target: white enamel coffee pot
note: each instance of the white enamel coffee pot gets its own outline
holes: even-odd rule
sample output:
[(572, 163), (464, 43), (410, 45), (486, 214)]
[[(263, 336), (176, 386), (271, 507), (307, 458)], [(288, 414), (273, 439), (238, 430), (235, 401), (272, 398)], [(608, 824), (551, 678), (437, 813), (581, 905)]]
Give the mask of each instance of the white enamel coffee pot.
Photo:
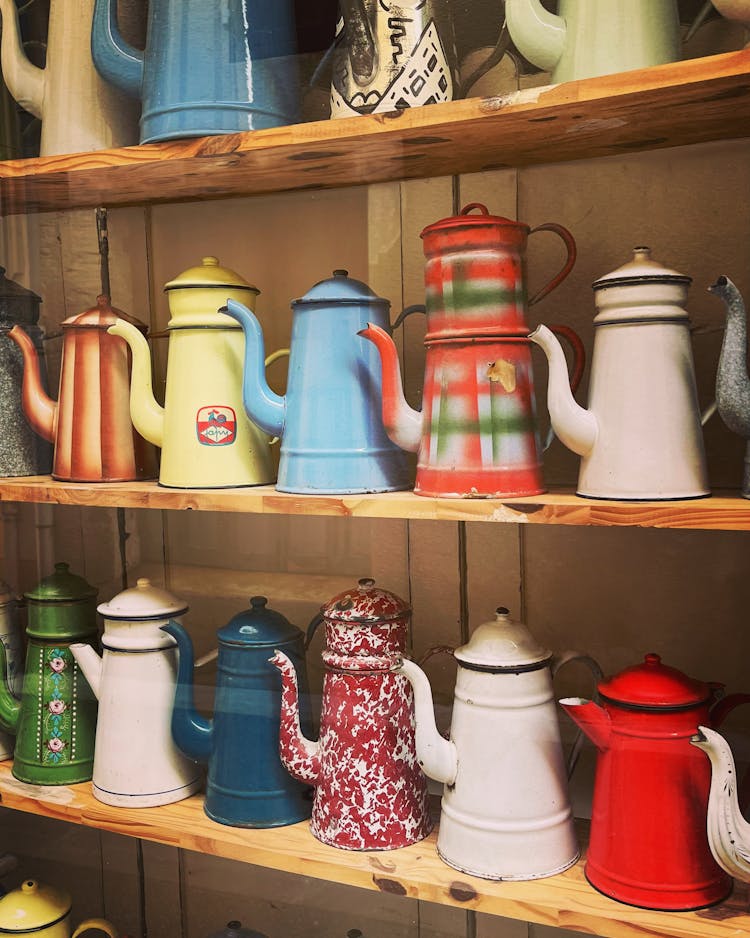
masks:
[(552, 679), (562, 665), (576, 659), (588, 665), (597, 681), (603, 676), (599, 667), (589, 656), (570, 651), (556, 656), (537, 642), (523, 623), (513, 621), (505, 607), (498, 607), (495, 620), (478, 626), (468, 643), (453, 651), (458, 667), (449, 741), (436, 728), (430, 684), (424, 672), (414, 662), (403, 659), (397, 668), (414, 686), (417, 758), (426, 775), (444, 783), (437, 849), (445, 863), (463, 872), (492, 880), (527, 880), (553, 875), (572, 865), (579, 855), (572, 817)]
[(93, 772), (93, 793), (98, 800), (111, 805), (135, 807), (150, 807), (182, 800), (197, 791), (202, 781), (202, 771), (183, 755), (172, 740), (171, 721), (176, 682), (177, 662), (176, 641), (160, 628), (188, 611), (186, 604), (166, 591), (153, 587), (147, 578), (139, 578), (135, 587), (123, 591), (109, 602), (98, 606), (98, 612), (104, 617), (103, 654), (101, 658), (89, 644), (75, 643), (70, 648), (99, 701)]
[(632, 260), (593, 283), (597, 311), (587, 410), (578, 405), (570, 390), (567, 368), (560, 343), (550, 330), (541, 325), (528, 337), (543, 349), (549, 361), (548, 405), (553, 431), (567, 447), (581, 456), (577, 493), (585, 497), (627, 500), (658, 500), (694, 498), (709, 494), (702, 426), (715, 410), (715, 404), (700, 414), (695, 377), (688, 315), (684, 307), (691, 278), (652, 260), (649, 247), (636, 247)]

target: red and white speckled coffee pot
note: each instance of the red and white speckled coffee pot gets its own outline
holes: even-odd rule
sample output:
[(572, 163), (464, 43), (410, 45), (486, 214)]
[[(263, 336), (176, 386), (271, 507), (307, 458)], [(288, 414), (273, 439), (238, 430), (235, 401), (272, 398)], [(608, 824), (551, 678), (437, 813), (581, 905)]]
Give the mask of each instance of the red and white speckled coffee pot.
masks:
[(280, 732), (280, 758), (292, 776), (315, 786), (310, 832), (321, 842), (344, 849), (359, 850), (393, 849), (417, 842), (430, 832), (432, 825), (428, 808), (427, 783), (416, 757), (413, 693), (407, 677), (392, 670), (405, 648), (411, 610), (407, 603), (392, 593), (375, 587), (373, 579), (361, 579), (356, 587), (338, 595), (325, 604), (307, 631), (310, 636), (321, 622), (325, 622), (326, 646), (322, 654), (325, 667), (319, 741), (313, 743), (300, 732), (296, 673), (289, 659), (278, 650), (272, 660), (281, 673), (283, 687)]

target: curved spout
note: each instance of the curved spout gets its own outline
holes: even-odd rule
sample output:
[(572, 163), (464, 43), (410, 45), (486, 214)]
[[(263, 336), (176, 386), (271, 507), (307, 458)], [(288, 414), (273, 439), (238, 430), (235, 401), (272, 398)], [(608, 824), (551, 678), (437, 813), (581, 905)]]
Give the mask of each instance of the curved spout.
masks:
[(558, 339), (547, 326), (541, 325), (529, 335), (529, 339), (542, 348), (548, 360), (549, 366), (548, 391), (548, 407), (552, 426), (555, 433), (566, 446), (578, 455), (585, 456), (591, 451), (597, 438), (598, 428), (596, 417), (577, 403), (570, 388), (565, 357)]
[(547, 11), (538, 0), (506, 0), (505, 11), (508, 30), (513, 42), (522, 55), (539, 68), (549, 72), (556, 66), (563, 53), (566, 37), (566, 24), (563, 18)]
[(22, 108), (38, 118), (42, 118), (45, 87), (45, 71), (29, 61), (23, 48), (17, 8), (14, 0), (0, 0), (0, 12), (2, 16), (2, 37), (0, 49), (0, 58), (3, 78), (11, 95)]
[(719, 412), (724, 422), (732, 431), (745, 438), (750, 438), (750, 379), (747, 368), (747, 318), (745, 305), (741, 293), (729, 278), (722, 276), (707, 290), (722, 299), (726, 306), (726, 325), (716, 377), (716, 399)]
[(578, 697), (563, 698), (559, 702), (562, 707), (599, 750), (604, 751), (608, 749), (611, 732), (611, 722), (608, 714), (603, 708), (593, 701)]
[(150, 352), (147, 341), (139, 329), (130, 323), (119, 318), (107, 330), (108, 334), (118, 336), (124, 339), (130, 347), (132, 355), (132, 368), (130, 394), (130, 408), (132, 421), (139, 433), (147, 440), (161, 448), (163, 444), (164, 426), (164, 409), (157, 402), (153, 393)]
[(0, 640), (0, 728), (11, 734), (16, 736), (21, 707), (21, 701), (14, 697), (10, 691), (7, 676), (7, 658), (4, 644)]
[(243, 304), (229, 297), (226, 307), (222, 307), (220, 311), (232, 317), (242, 326), (245, 336), (245, 359), (243, 377), (243, 403), (250, 419), (273, 437), (281, 437), (283, 433), (286, 405), (286, 398), (275, 393), (268, 385), (265, 374), (265, 365), (264, 342), (261, 326), (254, 314)]
[(71, 652), (84, 675), (92, 690), (97, 699), (100, 699), (102, 664), (102, 659), (93, 647), (87, 643), (73, 643), (70, 647)]
[(389, 438), (399, 447), (410, 452), (416, 452), (420, 444), (422, 433), (422, 414), (409, 406), (404, 397), (399, 364), (395, 345), (390, 335), (379, 326), (369, 323), (366, 328), (356, 333), (375, 345), (380, 355), (382, 370), (382, 401), (383, 423)]
[(22, 404), (24, 412), (32, 428), (41, 436), (50, 442), (54, 441), (56, 427), (57, 405), (46, 393), (41, 378), (38, 355), (32, 341), (24, 330), (16, 324), (7, 334), (18, 346), (23, 356), (24, 368), (22, 383)]
[(416, 729), (415, 739), (417, 759), (424, 772), (433, 779), (451, 786), (455, 781), (458, 769), (458, 759), (456, 746), (453, 742), (443, 738), (438, 731), (435, 721), (433, 701), (429, 681), (420, 667), (410, 660), (402, 659), (394, 670), (404, 674), (411, 684), (414, 692), (414, 702)]
[(206, 763), (210, 756), (213, 744), (213, 723), (202, 716), (195, 710), (193, 695), (193, 679), (194, 657), (192, 642), (185, 628), (178, 622), (171, 620), (160, 629), (175, 638), (178, 646), (179, 656), (177, 679), (171, 725), (172, 735), (175, 743), (188, 757), (198, 762)]
[(280, 758), (286, 769), (292, 776), (300, 781), (315, 785), (319, 783), (321, 769), (320, 744), (307, 739), (302, 733), (299, 714), (299, 699), (297, 675), (293, 663), (283, 652), (276, 650), (273, 657), (268, 660), (281, 672), (282, 692), (280, 726)]
[(91, 53), (94, 64), (101, 77), (133, 97), (140, 98), (144, 67), (144, 53), (125, 42), (117, 26), (117, 0), (96, 0), (92, 20)]
[(698, 733), (691, 737), (690, 742), (705, 752), (710, 759), (712, 772), (707, 817), (707, 833), (710, 849), (718, 865), (730, 875), (745, 882), (750, 882), (750, 827), (741, 814), (738, 801), (735, 763), (728, 743), (717, 731), (704, 726), (698, 726)]

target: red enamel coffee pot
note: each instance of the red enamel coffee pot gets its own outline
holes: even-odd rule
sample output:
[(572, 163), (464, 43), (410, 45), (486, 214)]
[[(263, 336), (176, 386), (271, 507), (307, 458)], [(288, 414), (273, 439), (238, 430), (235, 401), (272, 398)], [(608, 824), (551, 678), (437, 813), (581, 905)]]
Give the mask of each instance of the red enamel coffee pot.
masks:
[(683, 911), (705, 907), (723, 900), (731, 890), (731, 880), (712, 858), (705, 830), (711, 775), (710, 762), (689, 741), (700, 723), (716, 728), (734, 707), (750, 701), (750, 694), (735, 694), (718, 700), (722, 685), (703, 683), (661, 663), (660, 655), (647, 653), (643, 663), (630, 667), (598, 684), (600, 703), (571, 697), (559, 703), (595, 744), (598, 751), (593, 798), (591, 832), (584, 875), (601, 892), (624, 903), (648, 909)]

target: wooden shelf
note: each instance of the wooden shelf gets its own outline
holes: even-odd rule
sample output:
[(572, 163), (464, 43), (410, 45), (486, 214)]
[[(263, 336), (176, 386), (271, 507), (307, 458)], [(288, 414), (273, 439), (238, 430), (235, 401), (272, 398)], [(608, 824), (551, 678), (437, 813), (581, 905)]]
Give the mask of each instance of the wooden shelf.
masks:
[(0, 501), (62, 504), (89, 507), (115, 507), (155, 509), (215, 511), (266, 514), (516, 523), (724, 530), (750, 530), (750, 501), (734, 494), (719, 494), (703, 499), (660, 502), (624, 502), (583, 499), (567, 488), (532, 497), (500, 499), (455, 499), (422, 497), (409, 492), (356, 495), (297, 495), (278, 492), (271, 486), (225, 489), (174, 489), (162, 487), (155, 482), (121, 483), (62, 483), (43, 476), (0, 480)]
[(594, 157), (750, 135), (750, 49), (492, 97), (471, 99), (374, 115), (324, 121), (251, 132), (86, 153), (0, 162), (0, 212), (5, 215), (38, 211), (235, 196), (426, 177)]
[(310, 835), (307, 822), (271, 830), (248, 830), (216, 824), (205, 816), (200, 795), (169, 806), (143, 809), (114, 808), (94, 800), (89, 782), (71, 786), (33, 786), (15, 780), (11, 773), (11, 762), (0, 763), (0, 802), (4, 807), (164, 844), (333, 882), (559, 927), (612, 938), (643, 938), (648, 934), (678, 938), (731, 938), (750, 932), (747, 886), (736, 883), (733, 896), (719, 906), (693, 913), (661, 913), (628, 907), (602, 896), (585, 881), (582, 860), (563, 874), (537, 881), (497, 883), (465, 875), (445, 865), (437, 856), (435, 831), (423, 842), (391, 852), (349, 852), (322, 845)]

